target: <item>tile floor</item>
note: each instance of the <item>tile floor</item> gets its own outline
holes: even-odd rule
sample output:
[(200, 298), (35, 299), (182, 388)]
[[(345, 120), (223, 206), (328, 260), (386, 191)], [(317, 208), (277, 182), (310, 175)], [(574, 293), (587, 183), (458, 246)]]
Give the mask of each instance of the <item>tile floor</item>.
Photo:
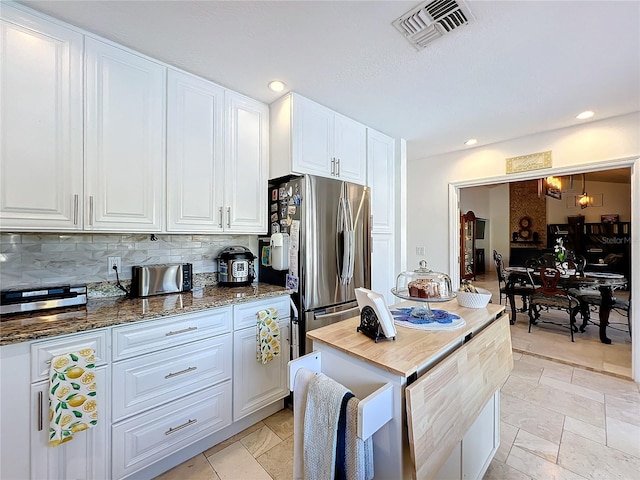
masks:
[[(640, 479), (640, 386), (634, 382), (521, 353), (514, 353), (514, 369), (501, 390), (501, 445), (483, 480), (614, 480)], [(292, 479), (293, 419), (291, 410), (284, 409), (220, 444), (165, 473), (157, 480), (269, 480)]]
[[(483, 480), (614, 480), (640, 479), (640, 385), (628, 380), (631, 375), (631, 341), (625, 326), (626, 319), (612, 314), (611, 321), (620, 323), (608, 332), (614, 345), (605, 345), (599, 342), (597, 326), (590, 325), (586, 333), (576, 334), (576, 341), (571, 344), (568, 330), (545, 323), (528, 334), (528, 316), (518, 312), (516, 325), (511, 326), (515, 368), (501, 389), (501, 445)], [(291, 410), (284, 409), (160, 476), (158, 480), (229, 480), (292, 479), (293, 419)], [(497, 279), (488, 274), (474, 283), (492, 291), (497, 300)]]

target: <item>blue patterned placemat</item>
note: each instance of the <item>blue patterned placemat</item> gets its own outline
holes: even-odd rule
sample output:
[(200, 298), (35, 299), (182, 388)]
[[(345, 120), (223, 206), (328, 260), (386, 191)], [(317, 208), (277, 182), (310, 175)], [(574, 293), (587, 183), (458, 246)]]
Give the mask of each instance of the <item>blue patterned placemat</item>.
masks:
[(415, 307), (400, 307), (402, 308), (392, 309), (391, 312), (394, 318), (394, 323), (398, 325), (413, 328), (429, 330), (446, 329), (452, 329), (459, 328), (467, 323), (459, 316), (443, 310), (437, 309), (430, 309), (435, 316), (432, 318), (422, 318), (410, 315)]

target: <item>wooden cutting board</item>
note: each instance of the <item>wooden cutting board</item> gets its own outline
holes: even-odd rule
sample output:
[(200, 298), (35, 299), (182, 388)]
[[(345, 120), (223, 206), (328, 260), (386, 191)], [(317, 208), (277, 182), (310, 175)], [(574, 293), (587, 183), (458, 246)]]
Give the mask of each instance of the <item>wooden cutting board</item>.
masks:
[(505, 316), (496, 320), (406, 389), (406, 403), (410, 450), (414, 468), (414, 479), (432, 479), (437, 474), (494, 393), (506, 380), (513, 367), (510, 332), (507, 317)]

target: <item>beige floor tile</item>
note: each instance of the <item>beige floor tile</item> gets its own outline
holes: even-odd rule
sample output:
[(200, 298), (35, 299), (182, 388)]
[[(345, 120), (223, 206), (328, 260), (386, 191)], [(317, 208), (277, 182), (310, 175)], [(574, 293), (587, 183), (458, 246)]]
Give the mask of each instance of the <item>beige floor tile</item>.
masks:
[(625, 399), (616, 396), (606, 395), (606, 414), (607, 418), (612, 418), (638, 426), (640, 426), (640, 404), (633, 402), (626, 401)]
[(515, 397), (502, 393), (500, 409), (501, 421), (513, 426), (524, 430), (532, 434), (545, 439), (551, 442), (558, 443), (562, 435), (562, 426), (564, 422), (564, 416), (555, 412), (546, 409)]
[(258, 462), (239, 441), (206, 458), (213, 467), (221, 480), (271, 480), (270, 476)]
[(542, 377), (554, 378), (555, 379), (570, 382), (573, 374), (574, 367), (561, 363), (547, 359), (525, 354), (521, 354), (521, 362), (539, 366), (543, 368)]
[(607, 447), (570, 432), (564, 432), (558, 459), (558, 464), (563, 467), (588, 479), (594, 480), (615, 479), (625, 480), (636, 479), (640, 470), (640, 459), (615, 449)]
[(614, 377), (597, 372), (593, 372), (580, 368), (576, 368), (571, 383), (604, 393), (621, 397), (631, 401), (636, 401), (640, 404), (640, 394), (639, 385), (629, 380)]
[(536, 382), (540, 379), (543, 371), (543, 367), (530, 363), (519, 361), (514, 361), (514, 367), (510, 374), (516, 376)]
[(263, 420), (264, 423), (277, 435), (283, 440), (288, 438), (293, 435), (293, 413), (292, 409), (286, 408), (279, 411)]
[(265, 425), (260, 429), (244, 437), (240, 441), (251, 454), (256, 458), (282, 442), (282, 441), (270, 428)]
[(214, 470), (203, 454), (199, 454), (174, 468), (155, 478), (155, 480), (183, 480), (187, 479), (192, 480), (219, 480), (219, 477)]
[[(514, 445), (508, 458), (506, 463), (518, 471), (525, 472), (537, 480), (585, 480), (583, 477), (560, 466), (553, 461), (542, 458), (534, 453)], [(504, 477), (504, 480), (506, 480), (511, 477)]]
[(224, 449), (230, 445), (240, 440), (246, 436), (262, 428), (265, 424), (261, 421), (260, 421), (226, 440), (212, 447), (204, 452), (205, 457), (208, 457)]
[(517, 361), (522, 359), (523, 354), (522, 354), (518, 352), (513, 352), (513, 357), (514, 361)]
[(572, 379), (572, 383), (601, 392), (605, 394), (615, 395), (633, 401), (634, 399), (640, 403), (640, 395), (638, 385), (632, 381), (614, 377), (609, 375), (577, 368)]
[(494, 458), (498, 461), (504, 462), (508, 456), (514, 441), (516, 437), (519, 430), (517, 427), (501, 421), (500, 424), (500, 444)]
[(482, 480), (536, 480), (532, 476), (522, 472), (502, 462), (497, 461), (494, 459), (489, 466), (489, 467)]
[(542, 384), (538, 384), (532, 387), (530, 383), (524, 380), (514, 376), (510, 376), (502, 389), (503, 393), (519, 398), (564, 415), (568, 415), (600, 427), (604, 427), (604, 404)]
[(293, 436), (291, 436), (267, 452), (257, 458), (258, 461), (274, 480), (291, 480), (293, 476)]
[(604, 403), (604, 394), (595, 390), (594, 390), (553, 378), (542, 376), (539, 383), (570, 393), (593, 400), (600, 403)]
[(551, 442), (535, 435), (530, 434), (526, 431), (521, 429), (518, 433), (514, 442), (512, 450), (516, 447), (540, 457), (552, 463), (556, 463), (558, 454), (559, 442)]
[(607, 446), (608, 446), (640, 458), (640, 426), (624, 422), (613, 418), (607, 417)]
[(581, 436), (606, 446), (606, 430), (602, 427), (597, 427), (577, 419), (568, 416), (565, 417), (564, 430)]

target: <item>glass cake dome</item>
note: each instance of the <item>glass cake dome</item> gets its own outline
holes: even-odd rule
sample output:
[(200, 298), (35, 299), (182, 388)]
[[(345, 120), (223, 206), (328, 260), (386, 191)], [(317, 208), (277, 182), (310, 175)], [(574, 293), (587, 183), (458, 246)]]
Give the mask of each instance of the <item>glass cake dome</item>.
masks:
[(417, 269), (400, 273), (396, 279), (396, 286), (390, 291), (397, 297), (405, 300), (425, 302), (424, 311), (420, 314), (428, 317), (430, 312), (427, 302), (442, 302), (454, 299), (456, 295), (452, 288), (451, 279), (447, 274), (433, 271), (427, 267), (427, 261), (421, 260)]

